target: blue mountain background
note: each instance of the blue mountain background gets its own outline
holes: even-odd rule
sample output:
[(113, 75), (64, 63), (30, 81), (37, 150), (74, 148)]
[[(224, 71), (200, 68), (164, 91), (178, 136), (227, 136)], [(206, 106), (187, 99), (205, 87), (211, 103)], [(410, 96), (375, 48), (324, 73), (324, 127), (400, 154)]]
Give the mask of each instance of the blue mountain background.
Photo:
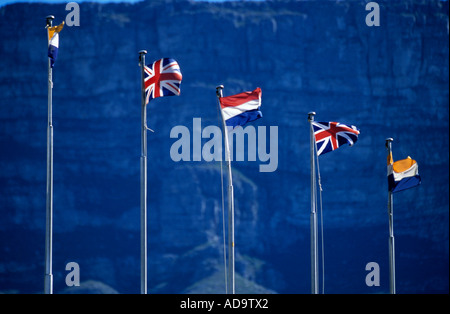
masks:
[[(448, 1), (377, 1), (380, 7), (380, 26), (366, 26), (366, 1), (239, 1), (222, 3), (158, 0), (133, 3), (80, 3), (80, 26), (65, 26), (60, 35), (59, 55), (53, 73), (54, 177), (54, 235), (53, 268), (55, 293), (140, 293), (140, 136), (141, 116), (139, 50), (148, 49), (147, 64), (166, 56), (177, 60), (183, 74), (180, 97), (157, 98), (148, 105), (148, 126), (156, 132), (148, 134), (148, 272), (149, 293), (225, 293), (223, 249), (220, 162), (172, 161), (170, 129), (181, 124), (193, 131), (193, 118), (202, 118), (202, 127), (218, 125), (216, 86), (223, 83), (225, 96), (261, 87), (263, 118), (251, 124), (255, 126), (278, 126), (278, 169), (273, 172), (259, 172), (260, 161), (234, 161), (233, 166), (235, 197), (236, 293), (310, 294), (310, 157), (308, 112), (315, 111), (317, 121), (336, 121), (357, 126), (362, 131), (356, 143), (319, 157), (323, 192), (323, 256), (325, 293), (389, 293), (389, 268), (386, 157), (385, 139), (392, 136), (394, 161), (410, 156), (418, 162), (422, 185), (394, 194), (394, 231), (396, 242), (396, 271), (397, 293), (449, 293), (449, 54)], [(47, 119), (47, 42), (45, 16), (55, 15), (54, 26), (66, 19), (65, 4), (20, 3), (0, 6), (0, 293), (42, 293), (44, 288)], [(67, 287), (65, 265), (73, 261), (80, 265), (81, 287)], [(366, 265), (372, 261), (380, 265), (380, 286), (366, 286)]]

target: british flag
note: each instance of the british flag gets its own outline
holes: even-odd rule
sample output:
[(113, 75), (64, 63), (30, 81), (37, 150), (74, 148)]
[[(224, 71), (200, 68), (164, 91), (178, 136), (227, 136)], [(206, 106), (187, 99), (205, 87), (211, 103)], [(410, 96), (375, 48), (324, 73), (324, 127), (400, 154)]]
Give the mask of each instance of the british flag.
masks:
[(360, 131), (354, 126), (349, 126), (336, 122), (312, 122), (312, 125), (314, 133), (317, 149), (317, 156), (332, 151), (347, 143), (351, 146), (357, 141)]
[(170, 96), (176, 96), (180, 95), (180, 87), (182, 76), (180, 68), (178, 64), (174, 59), (168, 58), (163, 58), (156, 61), (150, 66), (144, 66), (144, 82), (146, 98), (146, 104), (152, 99), (159, 97)]

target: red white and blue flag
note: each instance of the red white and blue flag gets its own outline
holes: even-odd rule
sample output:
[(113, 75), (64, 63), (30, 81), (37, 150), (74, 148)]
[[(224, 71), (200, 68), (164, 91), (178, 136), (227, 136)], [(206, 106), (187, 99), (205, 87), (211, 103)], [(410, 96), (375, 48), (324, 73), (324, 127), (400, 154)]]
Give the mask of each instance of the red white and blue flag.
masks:
[(317, 156), (332, 151), (347, 143), (351, 146), (357, 141), (360, 131), (354, 126), (349, 126), (336, 122), (312, 122), (313, 129), (317, 148)]
[(168, 58), (163, 58), (156, 61), (150, 66), (144, 66), (144, 82), (146, 98), (146, 105), (152, 99), (159, 97), (170, 96), (176, 96), (180, 95), (180, 86), (182, 78), (181, 70), (178, 64), (174, 59)]
[(238, 126), (243, 126), (247, 123), (258, 119), (262, 117), (262, 114), (260, 110), (262, 91), (258, 86), (254, 91), (250, 92), (245, 92), (230, 96), (220, 98), (220, 103), (222, 114), (227, 126), (234, 128)]

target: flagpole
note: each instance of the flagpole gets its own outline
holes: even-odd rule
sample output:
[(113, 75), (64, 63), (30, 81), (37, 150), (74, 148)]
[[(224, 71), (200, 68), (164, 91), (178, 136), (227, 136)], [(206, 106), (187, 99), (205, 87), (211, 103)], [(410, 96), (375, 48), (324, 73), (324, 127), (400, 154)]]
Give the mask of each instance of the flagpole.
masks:
[[(46, 224), (45, 257), (45, 270), (44, 293), (47, 294), (53, 294), (52, 256), (53, 235), (53, 136), (52, 113), (52, 90), (53, 86), (52, 77), (52, 71), (50, 58), (48, 58), (48, 115), (47, 138), (47, 172), (46, 195)], [(46, 16), (46, 29), (52, 26), (53, 15)]]
[(223, 85), (216, 86), (216, 95), (218, 99), (218, 103), (221, 114), (223, 124), (223, 128), (225, 145), (225, 150), (228, 172), (228, 249), (229, 253), (228, 266), (228, 287), (230, 287), (232, 294), (235, 294), (235, 255), (234, 232), (234, 193), (232, 181), (232, 177), (231, 158), (229, 145), (228, 132), (225, 120), (220, 107), (220, 98), (223, 97)]
[[(396, 294), (395, 279), (395, 245), (394, 241), (393, 222), (393, 193), (390, 191), (388, 191), (388, 205), (389, 227), (389, 258), (390, 280), (390, 294)], [(386, 138), (386, 147), (388, 150), (388, 156), (390, 156), (392, 152), (392, 146), (393, 138)]]
[(316, 199), (316, 182), (315, 159), (315, 142), (313, 129), (312, 124), (314, 120), (315, 112), (308, 112), (308, 120), (310, 124), (310, 154), (311, 176), (311, 212), (310, 217), (311, 239), (311, 294), (319, 294), (318, 275), (318, 241), (317, 222)]
[(140, 212), (141, 220), (141, 294), (147, 294), (147, 128), (146, 105), (145, 92), (144, 77), (145, 55), (147, 51), (142, 49), (139, 53), (139, 59), (141, 70), (141, 107), (142, 111), (141, 118), (141, 150), (140, 167), (141, 171), (140, 178), (140, 191), (141, 199), (140, 197), (141, 208)]

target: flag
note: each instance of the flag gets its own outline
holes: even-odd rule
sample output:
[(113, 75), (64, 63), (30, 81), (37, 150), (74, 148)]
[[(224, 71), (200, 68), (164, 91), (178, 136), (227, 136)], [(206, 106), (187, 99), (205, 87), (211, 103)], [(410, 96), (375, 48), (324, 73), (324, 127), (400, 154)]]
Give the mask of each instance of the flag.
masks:
[(250, 92), (245, 92), (238, 94), (230, 96), (220, 98), (220, 103), (222, 114), (227, 126), (234, 128), (238, 126), (243, 126), (247, 123), (258, 119), (262, 117), (262, 114), (260, 110), (261, 103), (261, 99), (262, 91), (258, 86), (254, 91)]
[(53, 69), (57, 57), (59, 45), (59, 33), (63, 28), (64, 24), (64, 20), (60, 25), (52, 27), (48, 27), (48, 56), (50, 59), (50, 64)]
[(417, 162), (410, 157), (394, 162), (393, 161), (392, 153), (390, 153), (387, 160), (388, 188), (390, 192), (397, 192), (411, 188), (421, 184), (421, 179), (418, 172), (418, 166)]
[(180, 96), (180, 87), (182, 76), (180, 68), (178, 64), (174, 59), (168, 58), (163, 58), (156, 61), (150, 66), (144, 66), (144, 82), (146, 98), (146, 105), (152, 99), (159, 97), (170, 96)]
[(360, 131), (354, 126), (349, 126), (336, 122), (312, 122), (313, 129), (314, 133), (318, 156), (325, 153), (332, 151), (347, 143), (351, 146), (357, 141)]

